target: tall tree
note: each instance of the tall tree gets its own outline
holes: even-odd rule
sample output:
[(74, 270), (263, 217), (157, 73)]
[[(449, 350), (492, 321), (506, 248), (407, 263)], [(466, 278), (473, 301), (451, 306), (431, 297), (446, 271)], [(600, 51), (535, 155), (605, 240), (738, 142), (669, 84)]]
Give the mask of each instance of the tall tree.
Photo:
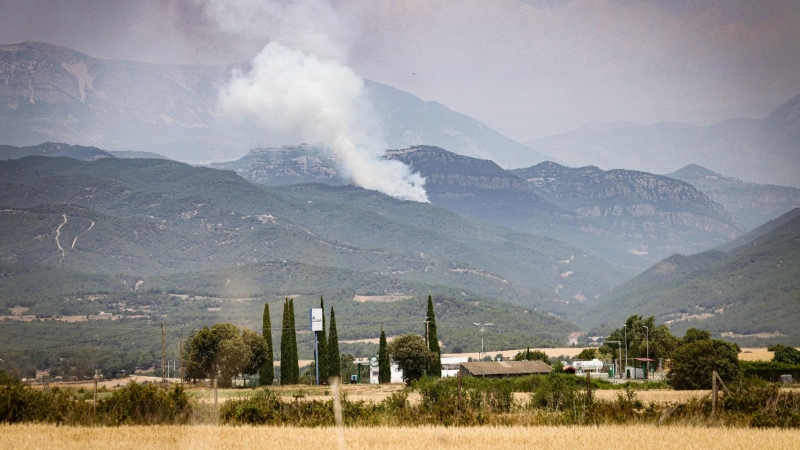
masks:
[(291, 329), (291, 340), (290, 340), (292, 360), (291, 359), (292, 383), (295, 384), (299, 383), (299, 378), (300, 374), (299, 369), (299, 365), (297, 341), (295, 317), (295, 312), (293, 299), (289, 298), (289, 310)]
[(396, 337), (388, 347), (388, 351), (391, 359), (403, 372), (403, 376), (407, 383), (409, 383), (422, 377), (438, 357), (431, 352), (423, 337), (415, 334), (410, 334), (402, 336)]
[(333, 307), (331, 307), (330, 320), (330, 327), (327, 345), (328, 354), (327, 361), (328, 368), (327, 372), (328, 378), (340, 377), (341, 369), (341, 365), (338, 341), (338, 337), (336, 325), (335, 314)]
[(427, 318), (426, 337), (430, 351), (436, 356), (434, 360), (432, 360), (431, 366), (428, 371), (428, 374), (434, 377), (441, 377), (441, 350), (439, 345), (436, 327), (435, 313), (434, 312), (432, 298), (429, 294), (428, 301)]
[(387, 345), (387, 339), (382, 326), (381, 328), (378, 356), (379, 374), (379, 383), (383, 384), (391, 382), (391, 368)]
[(271, 331), (271, 321), (270, 317), (269, 304), (265, 302), (262, 320), (262, 335), (266, 344), (266, 348), (267, 358), (262, 366), (259, 370), (259, 375), (262, 385), (268, 386), (271, 385), (274, 378), (274, 362), (273, 343)]
[(240, 330), (237, 326), (229, 323), (215, 324), (210, 328), (206, 327), (191, 335), (185, 347), (186, 353), (185, 379), (190, 380), (209, 378), (218, 378), (221, 386), (226, 387), (230, 386), (231, 378), (241, 373), (248, 374), (255, 374), (267, 358), (266, 351), (266, 344), (261, 336), (254, 332), (244, 329)]
[(290, 339), (290, 325), (288, 311), (288, 298), (286, 298), (283, 306), (283, 313), (281, 335), (280, 372), (280, 384), (283, 385), (291, 384), (292, 372), (290, 368), (291, 366), (291, 352), (289, 343)]
[(322, 309), (323, 315), (322, 332), (317, 332), (319, 368), (319, 378), (321, 383), (327, 383), (328, 377), (327, 368), (328, 370), (327, 357), (327, 350), (326, 327), (324, 304), (322, 295), (320, 298), (320, 308)]

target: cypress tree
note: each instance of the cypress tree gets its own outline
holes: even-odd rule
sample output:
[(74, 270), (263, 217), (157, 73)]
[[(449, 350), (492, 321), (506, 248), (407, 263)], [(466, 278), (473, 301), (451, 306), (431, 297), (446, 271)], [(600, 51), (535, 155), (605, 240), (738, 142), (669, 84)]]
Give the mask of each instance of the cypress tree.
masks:
[(293, 299), (289, 299), (289, 309), (291, 328), (291, 340), (290, 340), (292, 360), (291, 359), (292, 383), (295, 384), (299, 383), (299, 366), (297, 342), (296, 334), (295, 313)]
[(379, 383), (383, 384), (391, 382), (391, 368), (387, 345), (386, 336), (382, 326), (380, 336), (378, 356), (379, 372)]
[(328, 377), (327, 371), (328, 367), (327, 362), (327, 349), (326, 328), (323, 297), (321, 295), (320, 300), (320, 307), (323, 312), (322, 332), (317, 332), (318, 348), (319, 379), (321, 383), (327, 383)]
[(259, 370), (259, 375), (261, 384), (267, 386), (271, 385), (274, 377), (274, 367), (273, 344), (271, 329), (271, 321), (270, 317), (269, 304), (265, 302), (262, 323), (262, 336), (263, 336), (267, 346), (267, 359)]
[(280, 384), (283, 385), (291, 384), (291, 372), (290, 368), (291, 366), (290, 362), (291, 358), (289, 342), (290, 338), (288, 312), (288, 298), (284, 301), (281, 335), (280, 374)]
[(330, 378), (336, 377), (340, 377), (341, 373), (341, 367), (339, 350), (337, 329), (336, 328), (335, 313), (332, 306), (330, 316), (330, 326), (329, 335), (327, 343), (327, 348), (328, 352), (327, 363), (328, 367), (327, 374)]
[(437, 355), (436, 362), (431, 365), (428, 372), (432, 377), (441, 377), (441, 350), (439, 345), (436, 327), (435, 317), (432, 300), (432, 298), (429, 294), (428, 300), (427, 319), (427, 332), (426, 337), (428, 341), (428, 345), (431, 352)]

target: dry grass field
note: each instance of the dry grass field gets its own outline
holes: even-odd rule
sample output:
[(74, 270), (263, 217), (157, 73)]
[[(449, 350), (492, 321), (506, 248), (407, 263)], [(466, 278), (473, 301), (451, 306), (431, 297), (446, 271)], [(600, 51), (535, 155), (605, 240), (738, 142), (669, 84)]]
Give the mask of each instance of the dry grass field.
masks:
[(103, 449), (118, 450), (127, 449), (158, 448), (203, 450), (237, 448), (304, 449), (313, 448), (382, 450), (449, 449), (560, 449), (572, 447), (573, 443), (594, 443), (591, 447), (615, 446), (626, 435), (632, 442), (665, 450), (718, 449), (732, 450), (743, 449), (796, 449), (800, 431), (777, 429), (750, 429), (632, 426), (568, 427), (446, 428), (436, 427), (402, 428), (327, 428), (168, 426), (103, 428), (59, 427), (52, 425), (2, 425), (0, 429), (0, 449), (30, 450)]

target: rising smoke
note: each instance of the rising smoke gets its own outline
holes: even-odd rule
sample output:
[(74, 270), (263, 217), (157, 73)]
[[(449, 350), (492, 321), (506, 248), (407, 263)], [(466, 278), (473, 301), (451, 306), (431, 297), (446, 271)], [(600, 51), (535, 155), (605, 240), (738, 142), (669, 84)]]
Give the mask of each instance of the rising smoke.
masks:
[(252, 61), (248, 71), (235, 71), (228, 85), (220, 92), (220, 106), (226, 114), (254, 122), (260, 127), (300, 141), (321, 144), (325, 150), (335, 153), (342, 174), (361, 187), (376, 190), (394, 197), (423, 202), (428, 201), (424, 188), (424, 178), (399, 161), (383, 159), (385, 148), (375, 114), (366, 98), (363, 80), (346, 64), (347, 41), (352, 38), (328, 2), (314, 0), (278, 1), (261, 1), (243, 0), (228, 2), (209, 0), (203, 3), (204, 12), (221, 30), (231, 33), (251, 34), (263, 29), (270, 30), (265, 35), (270, 41)]

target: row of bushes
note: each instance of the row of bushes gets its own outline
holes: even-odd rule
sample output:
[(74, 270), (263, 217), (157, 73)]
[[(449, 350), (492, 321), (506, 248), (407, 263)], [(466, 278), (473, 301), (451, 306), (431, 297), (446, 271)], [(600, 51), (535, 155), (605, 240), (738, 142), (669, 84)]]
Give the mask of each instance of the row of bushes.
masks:
[[(800, 427), (800, 393), (781, 391), (777, 385), (759, 381), (738, 382), (729, 386), (731, 394), (722, 397), (716, 418), (710, 418), (711, 404), (708, 397), (677, 404), (644, 404), (636, 398), (636, 391), (630, 386), (619, 392), (615, 401), (594, 401), (582, 379), (570, 375), (552, 374), (528, 380), (527, 401), (515, 396), (515, 384), (521, 381), (464, 379), (460, 391), (457, 384), (449, 380), (422, 379), (411, 388), (397, 392), (380, 403), (351, 402), (342, 394), (342, 419), (345, 425), (386, 426), (446, 425), (450, 426), (489, 425), (586, 425), (644, 423), (675, 424), (717, 424), (766, 427)], [(75, 392), (56, 388), (46, 391), (35, 390), (0, 371), (0, 422), (13, 423), (37, 422), (71, 425), (100, 425), (104, 426), (202, 423), (212, 423), (217, 420), (210, 405), (199, 404), (179, 386), (166, 390), (155, 385), (130, 384), (99, 400), (94, 412), (90, 393)], [(334, 426), (333, 400), (285, 400), (269, 389), (261, 388), (253, 396), (230, 399), (221, 406), (219, 420), (225, 424), (253, 424), (307, 426)], [(413, 404), (407, 399), (412, 389), (420, 394), (420, 402)]]
[[(514, 398), (514, 387), (520, 379), (487, 380), (464, 378), (459, 397), (458, 386), (449, 380), (422, 379), (412, 387), (421, 397), (419, 404), (411, 405), (408, 400), (408, 391), (397, 392), (380, 403), (350, 402), (344, 395), (342, 401), (343, 421), (345, 425), (375, 426), (380, 425), (414, 426), (423, 425), (464, 426), (479, 425), (586, 425), (642, 423), (675, 424), (719, 424), (743, 426), (800, 428), (800, 394), (780, 391), (778, 386), (752, 380), (731, 385), (731, 396), (723, 396), (715, 418), (711, 417), (711, 400), (707, 397), (676, 404), (644, 404), (636, 398), (636, 392), (630, 384), (618, 394), (615, 401), (593, 401), (584, 380), (570, 375), (552, 374), (527, 381), (530, 394), (526, 402)], [(253, 397), (230, 400), (223, 405), (221, 415), (222, 423), (310, 426), (330, 426), (334, 424), (333, 401), (285, 401), (271, 391), (263, 390)]]
[(138, 384), (134, 382), (113, 392), (109, 397), (100, 399), (94, 408), (91, 393), (61, 389), (57, 387), (47, 390), (35, 389), (10, 376), (4, 371), (0, 369), (0, 422), (12, 423), (38, 422), (71, 425), (102, 425), (183, 424), (188, 423), (192, 416), (194, 403), (180, 385), (168, 390), (152, 384)]
[(752, 361), (739, 361), (744, 377), (759, 378), (771, 382), (776, 382), (780, 381), (780, 376), (786, 374), (792, 375), (794, 381), (800, 381), (800, 365), (787, 364), (778, 362)]

